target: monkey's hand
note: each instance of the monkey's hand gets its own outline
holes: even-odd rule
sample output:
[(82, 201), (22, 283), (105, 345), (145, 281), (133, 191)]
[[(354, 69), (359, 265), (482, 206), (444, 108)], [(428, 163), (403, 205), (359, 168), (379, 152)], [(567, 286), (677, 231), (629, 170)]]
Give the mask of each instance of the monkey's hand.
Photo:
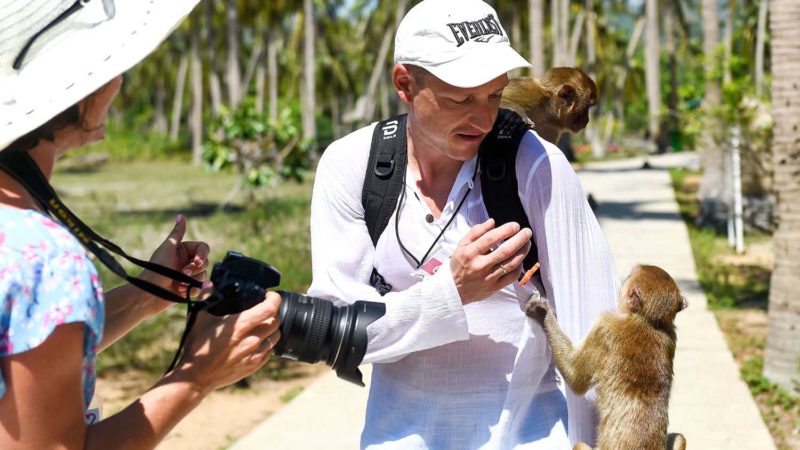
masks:
[(543, 298), (538, 298), (538, 296), (533, 296), (527, 303), (525, 307), (526, 316), (527, 315), (537, 321), (541, 325), (543, 326), (547, 315), (551, 313), (550, 305), (547, 299)]

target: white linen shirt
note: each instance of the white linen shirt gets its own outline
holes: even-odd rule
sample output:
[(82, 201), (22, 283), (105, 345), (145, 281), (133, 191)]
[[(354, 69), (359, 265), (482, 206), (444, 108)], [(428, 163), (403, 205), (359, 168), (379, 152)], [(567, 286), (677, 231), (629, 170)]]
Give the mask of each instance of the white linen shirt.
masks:
[[(570, 441), (594, 442), (596, 419), (593, 401), (571, 394), (556, 374), (544, 333), (522, 310), (535, 287), (513, 283), (484, 300), (463, 306), (450, 271), (449, 257), (470, 228), (489, 219), (481, 196), (480, 175), (472, 179), (477, 158), (464, 162), (439, 218), (428, 224), (426, 217), (431, 212), (411, 182), (405, 186), (405, 198), (374, 247), (365, 225), (362, 192), (374, 123), (332, 143), (323, 154), (316, 173), (311, 210), (311, 233), (313, 280), (308, 295), (349, 303), (360, 300), (385, 302), (386, 314), (368, 327), (368, 347), (363, 363), (374, 364), (361, 448), (400, 449), (570, 449)], [(545, 290), (556, 311), (560, 325), (576, 344), (585, 336), (600, 313), (615, 309), (619, 283), (608, 246), (576, 175), (561, 151), (532, 131), (524, 136), (517, 155), (516, 174), (520, 197), (534, 232)], [(421, 279), (415, 263), (400, 250), (397, 238), (419, 260), (448, 222), (465, 193), (467, 199), (430, 254), (444, 262), (434, 274)], [(373, 266), (394, 289), (382, 298), (369, 282)], [(568, 428), (563, 414), (569, 409)]]

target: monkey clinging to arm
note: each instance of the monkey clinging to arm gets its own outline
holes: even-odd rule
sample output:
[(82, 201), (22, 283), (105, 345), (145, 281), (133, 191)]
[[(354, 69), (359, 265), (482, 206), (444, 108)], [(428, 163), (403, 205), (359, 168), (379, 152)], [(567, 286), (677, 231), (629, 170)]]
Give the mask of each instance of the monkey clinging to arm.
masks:
[[(583, 394), (593, 386), (597, 385), (597, 403), (600, 419), (597, 445), (599, 450), (685, 450), (686, 442), (681, 434), (667, 435), (669, 398), (673, 375), (673, 363), (676, 341), (674, 318), (687, 304), (674, 280), (663, 270), (655, 266), (640, 265), (635, 267), (621, 289), (619, 311), (606, 313), (598, 319), (582, 344), (574, 348), (569, 338), (560, 328), (547, 300), (532, 299), (526, 306), (526, 314), (543, 325), (556, 365), (567, 383), (578, 394)], [(590, 449), (586, 444), (575, 444), (574, 450)]]
[(597, 88), (593, 80), (578, 68), (558, 67), (550, 70), (538, 81), (531, 77), (523, 77), (510, 80), (502, 94), (501, 107), (512, 110), (533, 123), (533, 127), (540, 136), (551, 143), (557, 143), (562, 132), (566, 131), (577, 133), (586, 127), (589, 121), (589, 109), (597, 103)]

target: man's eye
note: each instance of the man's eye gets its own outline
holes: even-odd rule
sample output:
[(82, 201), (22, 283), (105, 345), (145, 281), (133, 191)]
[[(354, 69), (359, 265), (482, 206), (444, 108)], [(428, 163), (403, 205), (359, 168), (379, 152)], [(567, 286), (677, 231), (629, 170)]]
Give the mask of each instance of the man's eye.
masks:
[(469, 102), (469, 97), (464, 97), (462, 98), (450, 98), (451, 103), (458, 105), (463, 105)]
[(500, 93), (497, 93), (490, 95), (490, 99), (497, 100), (495, 99), (500, 99), (502, 96), (502, 92), (498, 92)]

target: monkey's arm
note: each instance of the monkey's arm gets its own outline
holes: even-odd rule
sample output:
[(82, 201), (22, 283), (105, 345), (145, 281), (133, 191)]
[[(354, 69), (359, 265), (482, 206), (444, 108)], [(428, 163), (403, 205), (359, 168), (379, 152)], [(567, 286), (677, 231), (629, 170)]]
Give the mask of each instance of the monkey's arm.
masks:
[(558, 324), (556, 317), (546, 300), (531, 300), (526, 307), (526, 313), (543, 325), (556, 365), (567, 383), (576, 394), (583, 395), (594, 383), (594, 374), (601, 363), (599, 356), (603, 354), (601, 334), (599, 325), (592, 329), (583, 344), (576, 348)]

